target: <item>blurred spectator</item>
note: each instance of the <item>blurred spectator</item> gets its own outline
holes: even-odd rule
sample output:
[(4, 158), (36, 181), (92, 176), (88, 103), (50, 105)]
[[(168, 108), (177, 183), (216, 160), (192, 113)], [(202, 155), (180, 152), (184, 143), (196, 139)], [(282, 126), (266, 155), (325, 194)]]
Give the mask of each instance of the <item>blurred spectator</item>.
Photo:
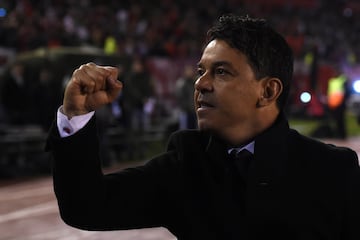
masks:
[(339, 68), (335, 68), (335, 73), (333, 77), (329, 79), (328, 86), (328, 100), (329, 118), (333, 121), (334, 125), (334, 137), (343, 139), (347, 139), (346, 120), (345, 116), (346, 114), (346, 104), (351, 92), (348, 79), (340, 70)]
[(124, 84), (123, 97), (127, 101), (124, 101), (124, 112), (126, 120), (126, 125), (129, 126), (132, 131), (140, 131), (149, 130), (151, 123), (151, 117), (154, 105), (154, 100), (155, 94), (153, 81), (152, 77), (146, 68), (145, 59), (141, 58), (135, 58), (132, 64), (132, 67), (129, 73), (124, 80)]
[(60, 98), (59, 91), (54, 83), (52, 75), (53, 74), (50, 70), (46, 68), (42, 68), (39, 73), (38, 78), (34, 80), (31, 87), (30, 94), (30, 101), (32, 112), (31, 121), (36, 124), (40, 125), (44, 131), (48, 130), (52, 122), (55, 113), (60, 103)]
[[(154, 108), (155, 94), (152, 76), (147, 69), (146, 63), (146, 59), (142, 58), (135, 58), (132, 63), (130, 70), (123, 78), (124, 89), (118, 99), (119, 107), (117, 110), (121, 110), (121, 117), (123, 120), (124, 128), (126, 137), (128, 140), (124, 146), (117, 146), (121, 148), (125, 147), (129, 159), (139, 158), (140, 159), (144, 157), (147, 147), (143, 144), (141, 142), (140, 136), (134, 137), (133, 132), (144, 133), (151, 128), (152, 115)], [(116, 113), (116, 108), (112, 108), (113, 114)], [(132, 150), (136, 148), (136, 152)], [(122, 101), (123, 99), (127, 100)]]
[(179, 107), (180, 112), (179, 113), (179, 129), (195, 129), (197, 126), (197, 122), (195, 113), (194, 108), (194, 101), (193, 97), (194, 93), (194, 81), (196, 80), (193, 66), (186, 65), (184, 68), (183, 74), (176, 82), (176, 88), (175, 90), (177, 99), (177, 103)]
[(29, 103), (29, 90), (28, 82), (25, 78), (25, 70), (24, 66), (20, 63), (15, 63), (10, 69), (9, 75), (6, 75), (3, 80), (4, 80), (1, 90), (1, 96), (4, 109), (7, 119), (10, 124), (19, 125), (26, 124), (30, 116), (28, 103)]

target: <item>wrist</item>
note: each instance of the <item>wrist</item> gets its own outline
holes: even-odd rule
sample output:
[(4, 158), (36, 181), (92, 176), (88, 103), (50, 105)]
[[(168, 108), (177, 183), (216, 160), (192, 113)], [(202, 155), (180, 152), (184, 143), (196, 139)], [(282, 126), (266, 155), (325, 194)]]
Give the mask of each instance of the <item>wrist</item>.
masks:
[(64, 105), (60, 107), (59, 111), (67, 117), (68, 119), (69, 120), (74, 117), (77, 116), (84, 115), (90, 112), (86, 111), (70, 111), (67, 109), (66, 109)]

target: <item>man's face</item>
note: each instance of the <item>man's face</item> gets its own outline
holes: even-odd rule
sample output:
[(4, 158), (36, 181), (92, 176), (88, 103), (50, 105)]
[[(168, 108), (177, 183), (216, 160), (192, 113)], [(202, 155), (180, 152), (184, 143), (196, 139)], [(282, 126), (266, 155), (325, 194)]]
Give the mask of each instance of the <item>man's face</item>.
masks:
[(225, 41), (219, 40), (212, 40), (206, 47), (198, 64), (198, 70), (199, 76), (195, 84), (195, 95), (194, 93), (195, 109), (198, 120), (198, 125), (201, 130), (211, 130), (225, 137), (236, 134), (244, 134), (240, 138), (252, 137), (256, 130), (258, 118), (257, 109), (257, 103), (262, 93), (261, 81), (255, 79), (255, 75), (247, 61), (246, 56), (236, 49), (229, 46)]

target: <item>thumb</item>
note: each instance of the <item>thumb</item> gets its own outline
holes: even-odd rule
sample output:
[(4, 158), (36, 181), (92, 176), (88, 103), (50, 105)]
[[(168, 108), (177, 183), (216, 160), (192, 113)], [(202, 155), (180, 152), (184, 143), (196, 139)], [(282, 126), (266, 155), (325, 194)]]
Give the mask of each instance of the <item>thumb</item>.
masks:
[(111, 102), (117, 98), (120, 93), (123, 86), (123, 84), (118, 80), (119, 70), (118, 68), (110, 66), (104, 66), (104, 67), (109, 73), (109, 74), (106, 80), (106, 91), (108, 98), (109, 102)]
[(109, 66), (104, 66), (104, 67), (108, 72), (109, 76), (108, 74), (108, 78), (114, 81), (116, 81), (118, 78), (119, 73), (119, 69), (115, 67)]
[(106, 92), (108, 97), (108, 101), (111, 102), (115, 100), (119, 95), (123, 87), (123, 83), (116, 79), (107, 78), (106, 83), (107, 87)]

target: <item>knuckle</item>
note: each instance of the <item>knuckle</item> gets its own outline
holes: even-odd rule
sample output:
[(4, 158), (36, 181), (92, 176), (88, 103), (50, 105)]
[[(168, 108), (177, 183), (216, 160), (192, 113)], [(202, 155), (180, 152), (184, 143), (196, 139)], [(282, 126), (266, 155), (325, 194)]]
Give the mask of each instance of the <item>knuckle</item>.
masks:
[(96, 83), (93, 81), (89, 81), (89, 83), (88, 83), (90, 87), (95, 87)]
[(81, 68), (77, 68), (79, 69), (75, 69), (73, 72), (72, 76), (73, 78), (77, 78), (80, 77), (83, 71)]
[(81, 70), (87, 67), (87, 64), (84, 64), (80, 65), (81, 66), (77, 69)]
[(112, 69), (115, 74), (119, 74), (119, 69), (114, 67), (113, 69), (112, 67)]
[(78, 75), (81, 70), (80, 69), (80, 68), (76, 69), (75, 69), (73, 73), (74, 75)]
[(95, 76), (95, 80), (97, 83), (101, 83), (103, 80), (103, 76), (99, 75), (97, 75)]

